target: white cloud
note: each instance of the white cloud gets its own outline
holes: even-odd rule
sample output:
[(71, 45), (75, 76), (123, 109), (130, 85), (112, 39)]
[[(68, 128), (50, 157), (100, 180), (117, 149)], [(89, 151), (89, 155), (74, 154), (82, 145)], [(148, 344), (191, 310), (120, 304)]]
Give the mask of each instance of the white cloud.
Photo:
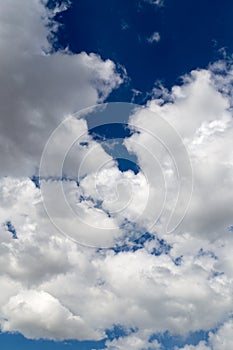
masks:
[(230, 320), (226, 322), (219, 327), (216, 332), (210, 332), (208, 336), (208, 340), (206, 342), (202, 341), (197, 345), (196, 346), (188, 345), (181, 349), (176, 348), (176, 350), (224, 350), (228, 350), (232, 349), (233, 345), (233, 322), (231, 318)]
[(231, 319), (220, 327), (216, 333), (210, 333), (209, 336), (209, 340), (211, 347), (215, 350), (227, 350), (232, 349), (233, 345), (233, 323), (232, 319)]
[(164, 5), (164, 0), (143, 0), (153, 5), (155, 5), (159, 7), (163, 7)]
[[(29, 336), (24, 326), (24, 320), (20, 316), (14, 321), (15, 315), (11, 310), (10, 305), (21, 298), (21, 291), (29, 289), (28, 293), (44, 291), (58, 300), (60, 304), (70, 311), (74, 317), (81, 317), (87, 328), (95, 332), (103, 332), (105, 328), (110, 328), (118, 322), (126, 327), (137, 327), (141, 330), (148, 329), (149, 333), (168, 331), (181, 334), (202, 328), (207, 330), (212, 328), (225, 319), (227, 313), (232, 310), (231, 281), (224, 276), (210, 277), (218, 262), (211, 256), (192, 257), (188, 256), (184, 257), (181, 266), (175, 266), (169, 255), (154, 256), (149, 253), (153, 248), (153, 242), (145, 249), (134, 252), (123, 252), (116, 255), (109, 251), (98, 253), (94, 250), (82, 248), (59, 234), (51, 224), (45, 214), (39, 198), (39, 190), (34, 188), (33, 183), (29, 180), (13, 180), (5, 178), (1, 200), (4, 211), (1, 211), (1, 223), (10, 219), (16, 229), (19, 240), (8, 239), (9, 233), (2, 236), (1, 254), (2, 292), (4, 297), (0, 306), (4, 312), (3, 326), (7, 327), (4, 321), (7, 317), (11, 330), (18, 330)], [(49, 330), (41, 324), (31, 323), (30, 337), (40, 337), (59, 338), (54, 328)], [(72, 336), (59, 331), (60, 337)], [(34, 297), (30, 302), (30, 309), (33, 305)], [(8, 202), (11, 197), (14, 204)]]
[[(210, 350), (209, 345), (208, 347), (204, 341), (202, 341), (197, 345), (195, 346), (191, 345), (187, 345), (181, 349), (182, 348), (178, 348), (181, 350)], [(178, 350), (178, 349), (177, 347), (176, 350)]]
[[(55, 320), (52, 328), (47, 329), (42, 319), (39, 323), (26, 320), (17, 312), (18, 317), (12, 310), (12, 306), (22, 298), (21, 290), (25, 296), (43, 291), (51, 295), (75, 317), (80, 317), (86, 326), (83, 334), (102, 333), (106, 328), (110, 328), (118, 322), (126, 327), (137, 327), (141, 330), (147, 329), (149, 333), (168, 331), (180, 334), (201, 329), (211, 329), (224, 320), (227, 314), (232, 311), (232, 284), (230, 279), (223, 275), (214, 277), (212, 273), (216, 268), (218, 263), (213, 256), (202, 256), (194, 257), (190, 256), (190, 250), (183, 260), (181, 266), (175, 266), (169, 255), (154, 256), (149, 253), (153, 248), (153, 241), (144, 249), (134, 252), (123, 252), (116, 255), (110, 251), (98, 253), (93, 250), (82, 248), (59, 234), (51, 224), (45, 214), (40, 199), (40, 193), (29, 179), (14, 180), (9, 178), (4, 178), (1, 185), (2, 190), (1, 199), (2, 206), (1, 217), (1, 222), (11, 219), (17, 233), (19, 240), (11, 240), (5, 228), (2, 236), (1, 253), (1, 295), (3, 295), (0, 307), (4, 315), (2, 321), (3, 329), (18, 330), (28, 337), (36, 337), (59, 339), (67, 337), (73, 337), (73, 333), (62, 332)], [(27, 309), (32, 309), (32, 318), (35, 312), (40, 312), (34, 305), (35, 298), (24, 297)], [(216, 252), (224, 254), (225, 248), (212, 245)], [(231, 254), (231, 247), (228, 243), (227, 254), (230, 260)], [(50, 303), (51, 299), (46, 297), (46, 303)], [(74, 322), (74, 330), (79, 323)], [(77, 338), (81, 337), (78, 330)], [(39, 315), (41, 320), (43, 312)]]
[(159, 42), (161, 38), (159, 32), (155, 32), (146, 40), (150, 43), (154, 43), (154, 42), (158, 43)]
[(2, 331), (17, 331), (23, 333), (27, 338), (36, 339), (43, 337), (49, 339), (55, 339), (59, 340), (70, 339), (81, 339), (79, 340), (93, 339), (98, 340), (102, 335), (96, 333), (89, 329), (80, 316), (74, 316), (70, 311), (60, 304), (58, 300), (49, 294), (42, 291), (38, 292), (38, 291), (29, 290), (27, 291), (21, 292), (15, 296), (10, 298), (9, 302), (2, 309), (4, 320), (2, 323)]
[[(44, 179), (42, 185), (46, 186), (54, 216), (65, 232), (71, 232), (78, 239), (89, 236), (91, 242), (109, 244), (122, 235), (122, 223), (126, 219), (131, 220), (139, 226), (149, 228), (160, 211), (164, 196), (163, 171), (169, 189), (164, 214), (153, 231), (172, 246), (166, 254), (151, 254), (159, 246), (158, 239), (150, 240), (141, 250), (115, 253), (111, 250), (95, 250), (79, 246), (63, 235), (50, 221), (44, 209), (40, 191), (27, 176), (32, 175), (48, 136), (66, 115), (103, 100), (121, 81), (111, 60), (103, 61), (96, 55), (63, 53), (45, 54), (42, 49), (48, 47), (47, 37), (49, 33), (40, 17), (48, 18), (48, 14), (40, 2), (10, 0), (1, 6), (0, 47), (3, 54), (0, 66), (1, 84), (0, 106), (1, 120), (1, 172), (9, 176), (0, 178), (1, 228), (0, 243), (0, 281), (1, 285), (0, 306), (0, 322), (3, 331), (18, 331), (30, 338), (66, 339), (101, 339), (106, 329), (121, 323), (126, 329), (137, 328), (138, 332), (106, 343), (110, 349), (139, 349), (150, 346), (149, 339), (150, 334), (167, 331), (182, 335), (202, 329), (208, 331), (223, 323), (233, 311), (232, 280), (232, 234), (225, 229), (232, 224), (233, 127), (232, 122), (231, 67), (227, 72), (222, 63), (218, 63), (226, 74), (216, 73), (217, 64), (206, 70), (197, 70), (186, 76), (181, 86), (176, 86), (159, 99), (155, 97), (131, 116), (140, 131), (125, 141), (125, 146), (136, 155), (144, 173), (120, 172), (111, 156), (89, 136), (84, 137), (87, 146), (80, 147), (76, 164), (84, 164), (79, 188), (76, 182), (73, 160), (76, 155), (71, 151), (64, 169), (69, 180), (63, 181), (56, 179), (60, 153), (67, 149), (69, 142), (88, 130), (85, 120), (78, 120), (62, 130), (62, 139), (55, 139), (56, 152), (45, 173), (50, 179)], [(167, 128), (157, 129), (159, 120), (169, 122), (182, 136), (193, 164), (195, 186), (189, 212), (175, 232), (169, 233), (162, 229), (176, 199), (178, 182), (166, 149), (147, 132), (158, 133), (166, 141), (185, 175), (184, 154)], [(215, 333), (210, 333), (209, 342), (215, 350), (231, 348), (232, 321), (228, 321)], [(64, 207), (58, 190), (61, 184), (73, 210), (79, 209), (88, 226), (74, 225)], [(16, 230), (18, 239), (12, 239), (5, 221), (11, 221)], [(99, 177), (94, 175), (100, 164), (107, 163), (107, 167), (99, 171)], [(105, 229), (102, 238), (97, 235), (97, 225)], [(177, 206), (175, 216), (180, 217), (184, 207)], [(209, 346), (202, 342), (196, 348), (204, 350)], [(115, 229), (115, 237), (110, 234), (111, 224)], [(173, 262), (182, 255), (180, 266)], [(130, 205), (124, 210), (119, 210), (127, 204), (130, 198)], [(155, 154), (162, 168), (155, 162)], [(149, 185), (150, 199), (146, 196)], [(144, 210), (144, 203), (151, 204)], [(195, 349), (186, 345), (185, 350)], [(102, 199), (102, 207), (96, 204)], [(156, 342), (152, 346), (159, 348)]]
[(32, 175), (39, 164), (41, 153), (50, 134), (65, 116), (86, 107), (91, 106), (101, 101), (116, 87), (120, 84), (121, 78), (115, 72), (115, 64), (109, 60), (103, 61), (98, 55), (82, 53), (78, 54), (72, 54), (68, 52), (59, 52), (51, 54), (46, 54), (50, 48), (47, 38), (50, 34), (49, 29), (44, 25), (48, 23), (49, 13), (39, 0), (25, 0), (19, 4), (16, 0), (11, 0), (1, 5), (0, 23), (0, 48), (1, 52), (0, 75), (0, 109), (1, 119), (0, 123), (1, 135), (1, 175), (9, 174), (18, 176)]
[(117, 339), (112, 340), (114, 341), (107, 341), (106, 344), (107, 349), (112, 350), (123, 350), (127, 349), (128, 350), (140, 350), (144, 349), (151, 350), (159, 350), (162, 348), (161, 347), (157, 340), (155, 340), (151, 342), (149, 342), (148, 337), (149, 339), (147, 332), (137, 332), (124, 337), (120, 337)]
[[(188, 213), (176, 232), (180, 234), (191, 234), (191, 236), (198, 236), (203, 239), (215, 240), (219, 238), (220, 231), (222, 239), (227, 234), (226, 229), (232, 221), (232, 211), (231, 207), (232, 169), (233, 160), (231, 151), (233, 143), (233, 128), (231, 112), (229, 110), (229, 101), (225, 96), (216, 90), (211, 79), (211, 74), (207, 70), (192, 72), (190, 76), (186, 77), (183, 86), (174, 87), (171, 94), (172, 102), (161, 104), (161, 100), (156, 99), (149, 102), (147, 109), (143, 109), (133, 116), (132, 120), (139, 128), (143, 128), (140, 134), (136, 134), (126, 141), (127, 148), (137, 154), (141, 168), (148, 174), (153, 165), (148, 157), (148, 150), (152, 150), (165, 168), (165, 149), (149, 135), (149, 130), (165, 140), (182, 171), (182, 163), (186, 165), (179, 149), (165, 133), (161, 136), (161, 130), (157, 131), (161, 117), (170, 123), (183, 138), (192, 162), (194, 181), (194, 188), (191, 202)], [(156, 179), (151, 179), (151, 188), (157, 189)], [(169, 188), (169, 195), (175, 197), (174, 188)], [(170, 235), (169, 240), (174, 240)], [(176, 214), (179, 215), (179, 207)], [(145, 148), (139, 146), (143, 144)], [(154, 116), (150, 111), (154, 112)]]

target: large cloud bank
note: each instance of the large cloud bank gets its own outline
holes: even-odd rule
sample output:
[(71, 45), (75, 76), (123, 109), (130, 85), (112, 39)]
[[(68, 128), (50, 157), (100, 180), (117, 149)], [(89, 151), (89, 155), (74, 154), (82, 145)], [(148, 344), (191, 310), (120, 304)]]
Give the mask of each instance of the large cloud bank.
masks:
[[(160, 349), (159, 342), (150, 340), (153, 334), (167, 332), (182, 335), (200, 330), (209, 331), (208, 343), (203, 341), (197, 346), (186, 345), (183, 350), (231, 349), (233, 342), (233, 329), (231, 317), (233, 312), (233, 260), (232, 253), (233, 239), (231, 226), (233, 222), (232, 202), (233, 196), (233, 136), (231, 79), (232, 73), (231, 63), (219, 62), (204, 70), (196, 70), (184, 77), (182, 85), (160, 95), (155, 91), (152, 99), (130, 117), (140, 130), (125, 140), (125, 147), (137, 156), (140, 167), (154, 174), (148, 149), (157, 154), (169, 183), (170, 198), (165, 209), (169, 212), (177, 184), (173, 177), (174, 170), (161, 149), (157, 149), (147, 130), (155, 131), (158, 117), (167, 121), (181, 135), (192, 163), (194, 185), (192, 198), (187, 215), (175, 231), (168, 233), (163, 228), (163, 216), (151, 231), (151, 238), (135, 248), (119, 251), (90, 249), (79, 245), (59, 233), (45, 212), (40, 190), (30, 179), (38, 168), (41, 153), (49, 135), (68, 114), (103, 101), (109, 93), (122, 82), (112, 61), (103, 61), (97, 55), (82, 53), (74, 55), (68, 52), (48, 53), (50, 49), (47, 39), (49, 30), (46, 24), (50, 15), (41, 2), (8, 0), (1, 5), (0, 22), (0, 47), (1, 51), (0, 74), (1, 156), (0, 201), (1, 209), (0, 260), (0, 321), (2, 331), (17, 331), (29, 338), (96, 340), (103, 339), (106, 331), (118, 323), (124, 327), (129, 335), (105, 343), (109, 349)], [(143, 173), (121, 172), (114, 161), (101, 145), (87, 135), (88, 145), (79, 150), (79, 154), (92, 152), (92, 161), (86, 165), (79, 188), (75, 180), (43, 180), (52, 201), (58, 185), (63, 181), (63, 189), (73, 204), (78, 202), (78, 210), (89, 224), (88, 232), (81, 226), (74, 229), (90, 236), (93, 244), (97, 225), (104, 227), (103, 237), (98, 236), (98, 241), (109, 244), (122, 234), (122, 224), (127, 220), (128, 224), (136, 222), (138, 227), (149, 228), (162, 196), (155, 175), (146, 180)], [(64, 135), (58, 150), (66, 144), (66, 138), (72, 138), (72, 132), (85, 133), (88, 125), (84, 119), (79, 119)], [(54, 214), (62, 223), (64, 230), (70, 231), (70, 218), (66, 216), (60, 201), (55, 201)], [(147, 199), (148, 185), (153, 205), (142, 217), (138, 216), (143, 209), (143, 204)], [(116, 182), (124, 186), (119, 188), (118, 201), (111, 200), (112, 188)], [(98, 179), (94, 176), (99, 164), (105, 162), (109, 165), (100, 172)], [(117, 210), (128, 203), (128, 197), (133, 198), (125, 211)], [(94, 206), (100, 200), (97, 193), (101, 194), (101, 207)], [(125, 184), (130, 183), (132, 191), (128, 193)], [(12, 237), (13, 226), (18, 239)], [(176, 215), (180, 214), (182, 206), (177, 208)], [(99, 192), (94, 191), (97, 183)], [(179, 150), (175, 151), (179, 159)]]

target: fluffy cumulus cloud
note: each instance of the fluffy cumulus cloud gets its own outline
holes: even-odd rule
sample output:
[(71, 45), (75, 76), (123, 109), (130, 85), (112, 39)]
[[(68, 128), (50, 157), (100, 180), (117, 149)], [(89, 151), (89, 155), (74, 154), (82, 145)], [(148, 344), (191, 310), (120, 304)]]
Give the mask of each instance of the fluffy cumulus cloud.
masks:
[(87, 326), (81, 317), (74, 315), (55, 298), (51, 295), (42, 291), (28, 290), (18, 294), (10, 299), (8, 303), (2, 309), (5, 320), (2, 324), (2, 331), (17, 331), (23, 333), (28, 338), (40, 338), (42, 333), (44, 338), (51, 339), (55, 339), (60, 340), (78, 337), (80, 340), (88, 338), (98, 339), (99, 336)]
[(155, 350), (159, 350), (162, 348), (161, 347), (157, 340), (152, 341), (148, 341), (148, 336), (147, 332), (139, 332), (135, 334), (131, 334), (124, 337), (120, 337), (117, 339), (112, 340), (114, 341), (107, 341), (106, 344), (107, 349), (116, 350), (122, 350), (126, 349), (131, 350), (151, 349)]
[[(157, 155), (162, 161), (164, 157), (153, 137), (147, 131), (152, 130), (156, 136), (160, 136), (166, 143), (175, 160), (176, 164), (180, 166), (180, 158), (186, 167), (181, 148), (177, 147), (168, 133), (160, 128), (159, 132), (156, 131), (160, 125), (160, 117), (169, 122), (181, 136), (192, 164), (194, 185), (191, 204), (188, 213), (179, 229), (181, 234), (191, 234), (192, 238), (214, 241), (218, 238), (221, 231), (221, 240), (228, 236), (227, 227), (231, 225), (232, 217), (232, 195), (231, 191), (232, 185), (232, 130), (231, 100), (217, 90), (215, 86), (215, 76), (211, 77), (211, 67), (210, 70), (194, 71), (188, 76), (184, 78), (184, 85), (173, 87), (167, 103), (161, 98), (150, 101), (145, 110), (140, 111), (132, 117), (139, 130), (146, 130), (136, 134), (126, 142), (127, 147), (138, 154), (140, 166), (147, 170), (151, 166), (141, 145), (145, 145)], [(151, 185), (156, 186), (156, 180), (152, 178)], [(186, 170), (181, 167), (180, 176)], [(150, 112), (154, 111), (154, 119)], [(162, 130), (164, 137), (160, 135)], [(168, 236), (169, 240), (174, 238)], [(178, 208), (177, 215), (180, 213)]]
[(216, 333), (210, 333), (209, 335), (209, 339), (210, 347), (213, 347), (214, 350), (220, 350), (220, 349), (224, 350), (231, 349), (233, 345), (233, 335), (232, 337), (233, 331), (233, 323), (232, 319), (231, 319), (220, 327)]
[(65, 115), (95, 104), (103, 100), (111, 90), (120, 84), (121, 78), (115, 72), (115, 64), (109, 60), (104, 61), (98, 56), (94, 54), (89, 55), (84, 52), (74, 55), (68, 52), (57, 52), (50, 55), (51, 48), (47, 38), (51, 36), (49, 29), (52, 25), (49, 21), (49, 13), (41, 1), (37, 0), (31, 1), (27, 0), (21, 3), (11, 0), (1, 5), (0, 23), (0, 42), (1, 56), (0, 71), (1, 91), (0, 95), (1, 131), (1, 174), (6, 175), (10, 174), (18, 176), (29, 175), (34, 172), (39, 161), (41, 152), (49, 136)]
[[(2, 56), (0, 65), (1, 85), (0, 93), (1, 137), (0, 220), (1, 224), (0, 245), (0, 322), (2, 331), (17, 331), (30, 338), (97, 340), (106, 338), (106, 330), (120, 324), (127, 334), (106, 342), (107, 349), (157, 349), (164, 348), (152, 336), (166, 332), (184, 337), (190, 332), (206, 330), (209, 339), (196, 345), (186, 345), (182, 350), (230, 350), (233, 344), (232, 329), (233, 298), (232, 293), (233, 282), (232, 233), (228, 227), (232, 226), (233, 144), (231, 67), (220, 61), (206, 70), (197, 70), (184, 77), (181, 86), (176, 86), (170, 91), (154, 90), (153, 98), (144, 106), (134, 110), (130, 117), (133, 134), (124, 141), (125, 148), (136, 156), (141, 170), (136, 174), (130, 170), (123, 172), (119, 170), (116, 162), (100, 143), (87, 134), (88, 126), (85, 119), (71, 119), (60, 125), (66, 116), (77, 110), (101, 102), (121, 81), (113, 62), (103, 60), (94, 54), (62, 52), (52, 53), (47, 38), (50, 33), (48, 27), (49, 13), (41, 2), (35, 0), (19, 3), (15, 0), (10, 0), (2, 4), (0, 19), (0, 45)], [(41, 189), (30, 179), (39, 165), (41, 154), (49, 135), (59, 125), (59, 131), (47, 146), (47, 161), (42, 169)], [(147, 234), (147, 239), (128, 242), (122, 249), (96, 249), (78, 245), (77, 241), (94, 246), (112, 246), (135, 231)], [(181, 222), (174, 231), (167, 229), (173, 207), (172, 225)], [(193, 193), (187, 214), (183, 218), (191, 189)], [(59, 156), (64, 153), (68, 155), (65, 162)], [(80, 136), (79, 144), (73, 143)], [(63, 164), (63, 173), (58, 172)], [(193, 187), (189, 177), (193, 178)]]
[[(205, 342), (201, 341), (197, 346), (189, 345), (187, 345), (181, 349), (180, 347), (180, 350), (210, 350), (210, 349), (206, 344)], [(178, 350), (178, 348), (175, 349)]]
[[(217, 331), (213, 333), (214, 332), (209, 332), (207, 341), (202, 341), (198, 344), (195, 346), (191, 345), (187, 345), (181, 349), (179, 350), (220, 350), (220, 349), (224, 350), (228, 350), (232, 348), (233, 344), (233, 323), (231, 318), (230, 320), (221, 325)], [(178, 350), (178, 348), (175, 349)]]

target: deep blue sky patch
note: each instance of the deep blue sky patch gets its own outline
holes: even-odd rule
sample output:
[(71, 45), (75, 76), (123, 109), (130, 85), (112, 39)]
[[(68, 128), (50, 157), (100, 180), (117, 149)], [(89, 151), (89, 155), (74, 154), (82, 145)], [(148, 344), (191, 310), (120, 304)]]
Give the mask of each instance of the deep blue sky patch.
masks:
[[(202, 0), (189, 1), (185, 0), (165, 0), (163, 8), (142, 0), (102, 0), (98, 1), (88, 0), (72, 1), (70, 9), (57, 15), (56, 20), (61, 23), (58, 38), (54, 45), (56, 49), (68, 47), (71, 51), (77, 53), (82, 51), (98, 53), (104, 59), (110, 58), (118, 65), (125, 66), (130, 80), (123, 86), (111, 94), (109, 101), (131, 101), (133, 96), (132, 88), (141, 91), (135, 101), (139, 103), (143, 101), (154, 85), (157, 80), (161, 80), (168, 88), (179, 82), (179, 77), (197, 67), (204, 68), (211, 62), (216, 60), (220, 55), (219, 50), (225, 48), (227, 52), (232, 52), (233, 48), (232, 20), (233, 14), (233, 2), (229, 0), (220, 1)], [(159, 42), (149, 43), (147, 39), (155, 32), (159, 32), (161, 38)]]
[(53, 341), (43, 340), (33, 340), (27, 339), (20, 334), (8, 333), (0, 333), (0, 338), (1, 350), (17, 349), (18, 350), (76, 350), (84, 350), (103, 349), (105, 341), (69, 341), (57, 342)]

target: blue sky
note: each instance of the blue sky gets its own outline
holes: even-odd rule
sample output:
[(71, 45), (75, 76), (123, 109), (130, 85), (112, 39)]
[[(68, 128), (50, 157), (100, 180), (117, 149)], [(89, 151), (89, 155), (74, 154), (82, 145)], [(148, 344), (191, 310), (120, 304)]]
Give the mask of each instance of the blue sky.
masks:
[[(57, 20), (63, 25), (58, 34), (58, 47), (69, 47), (72, 52), (78, 52), (82, 51), (99, 53), (104, 59), (109, 58), (126, 68), (129, 81), (112, 94), (107, 100), (112, 101), (131, 101), (133, 88), (143, 93), (136, 102), (140, 103), (147, 93), (151, 91), (157, 81), (161, 81), (168, 88), (180, 82), (180, 77), (193, 69), (206, 67), (210, 63), (216, 61), (221, 55), (219, 51), (224, 48), (230, 54), (233, 48), (231, 28), (233, 9), (232, 1), (226, 0), (222, 2), (205, 0), (189, 1), (181, 0), (177, 1), (173, 0), (165, 1), (163, 7), (156, 6), (145, 0), (128, 1), (118, 0), (95, 2), (91, 0), (85, 1), (73, 1), (70, 9), (58, 15)], [(153, 32), (159, 32), (161, 38), (159, 42), (150, 44), (147, 40)]]
[[(46, 9), (38, 0), (25, 2), (22, 9), (14, 1), (4, 7), (2, 25), (3, 40), (0, 44), (0, 50), (4, 53), (1, 67), (0, 98), (2, 121), (2, 171), (0, 175), (1, 229), (1, 251), (6, 268), (1, 269), (2, 296), (0, 300), (0, 349), (35, 350), (92, 350), (97, 349), (124, 350), (230, 350), (233, 343), (232, 301), (231, 296), (233, 263), (231, 259), (232, 237), (232, 178), (232, 106), (233, 1), (229, 0), (218, 1), (202, 0), (99, 0), (49, 0)], [(139, 204), (144, 203), (146, 190), (143, 169), (148, 176), (153, 195), (162, 188), (146, 151), (151, 147), (151, 155), (158, 150), (146, 135), (146, 127), (152, 135), (157, 126), (149, 112), (153, 112), (171, 123), (185, 142), (194, 164), (194, 198), (188, 218), (174, 236), (164, 231), (163, 216), (154, 230), (146, 226), (152, 215), (149, 209), (145, 220), (133, 222), (134, 215), (143, 212)], [(61, 180), (65, 195), (71, 194), (83, 210), (84, 222), (86, 213), (82, 204), (101, 212), (100, 222), (116, 219), (118, 230), (126, 230), (128, 242), (109, 249), (85, 249), (66, 237), (61, 238), (47, 217), (49, 210), (42, 210), (38, 172), (42, 150), (47, 156), (45, 146), (52, 134), (56, 150), (43, 170), (47, 171), (41, 181), (51, 196), (51, 207), (67, 229), (72, 226), (66, 216), (56, 187)], [(123, 109), (136, 128), (131, 130), (127, 123), (98, 125), (91, 112), (84, 119), (78, 119), (79, 144), (73, 143), (68, 152), (64, 145), (73, 140), (74, 124), (67, 122), (68, 135), (62, 132), (58, 140), (60, 124), (67, 115), (102, 102), (127, 102), (144, 106), (148, 103), (148, 111), (139, 110), (139, 118), (130, 104)], [(113, 194), (112, 185), (126, 183), (126, 187), (119, 193), (124, 198), (130, 183), (136, 198), (129, 213), (112, 215), (111, 206), (104, 198)], [(74, 144), (79, 153), (76, 159), (86, 166), (79, 181), (70, 163), (64, 163), (64, 178), (57, 174), (56, 162), (59, 152), (67, 151), (68, 160), (75, 160), (69, 153)], [(96, 180), (103, 197), (97, 198), (92, 186), (95, 166), (102, 177)], [(173, 169), (165, 156), (164, 169), (168, 179)], [(146, 233), (132, 242), (130, 234), (132, 230)], [(182, 170), (188, 171), (182, 154), (177, 156)], [(174, 194), (179, 186), (171, 181), (170, 193)], [(113, 106), (112, 121), (120, 110)], [(109, 164), (102, 173), (99, 164)], [(108, 115), (108, 107), (100, 113)], [(176, 152), (176, 143), (170, 143)], [(161, 138), (168, 136), (161, 131)], [(47, 19), (47, 26), (41, 21)], [(90, 220), (90, 227), (96, 227)]]
[[(50, 350), (59, 349), (57, 350), (68, 349), (73, 350), (78, 349), (82, 350), (91, 349), (103, 349), (105, 341), (94, 342), (88, 341), (89, 342), (68, 341), (60, 342), (41, 340), (31, 340), (25, 339), (22, 335), (12, 334), (1, 334), (0, 337), (1, 345), (3, 349), (15, 349), (16, 345), (18, 350), (29, 350), (31, 349), (40, 350), (41, 348)], [(172, 336), (168, 334), (160, 335), (155, 335), (155, 338), (158, 339), (165, 349), (170, 350), (174, 349), (175, 346), (179, 346), (181, 347), (187, 344), (191, 344), (196, 345), (202, 340), (208, 340), (208, 334), (204, 332), (196, 332), (198, 333), (190, 334), (187, 338), (183, 338), (178, 336)], [(110, 339), (114, 336), (118, 336), (123, 332), (118, 332), (117, 327), (113, 333), (108, 335)]]

